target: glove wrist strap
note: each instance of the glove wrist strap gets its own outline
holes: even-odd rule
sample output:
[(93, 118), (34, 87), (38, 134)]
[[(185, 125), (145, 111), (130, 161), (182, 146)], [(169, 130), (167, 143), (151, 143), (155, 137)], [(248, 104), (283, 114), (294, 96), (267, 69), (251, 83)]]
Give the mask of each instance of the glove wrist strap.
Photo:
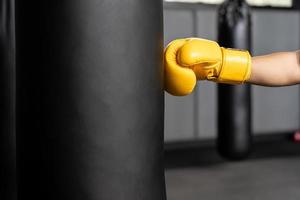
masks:
[(241, 84), (248, 80), (250, 78), (251, 70), (251, 56), (249, 52), (247, 51), (238, 50), (234, 49), (228, 49), (221, 47), (223, 58), (222, 66), (217, 79), (217, 82), (231, 84)]

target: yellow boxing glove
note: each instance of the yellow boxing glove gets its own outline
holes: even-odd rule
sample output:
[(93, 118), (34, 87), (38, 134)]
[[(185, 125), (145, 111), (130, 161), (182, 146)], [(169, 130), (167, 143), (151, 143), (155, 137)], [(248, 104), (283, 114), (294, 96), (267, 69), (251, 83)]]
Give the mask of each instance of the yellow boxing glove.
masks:
[(227, 49), (219, 46), (216, 42), (198, 38), (188, 38), (182, 39), (175, 40), (169, 44), (165, 51), (165, 90), (173, 95), (180, 96), (191, 93), (196, 83), (196, 79), (201, 80), (209, 80), (221, 83), (234, 84), (241, 84), (250, 78), (251, 70), (251, 57), (248, 51), (245, 51), (233, 49)]
[(165, 71), (164, 74), (165, 90), (169, 93), (176, 96), (183, 96), (188, 94), (192, 92), (196, 84), (197, 79), (195, 74), (194, 71), (188, 68), (182, 67), (177, 63), (177, 54), (180, 48), (186, 43), (185, 39), (179, 39), (173, 41), (166, 47), (164, 55), (164, 62), (165, 68), (164, 66)]

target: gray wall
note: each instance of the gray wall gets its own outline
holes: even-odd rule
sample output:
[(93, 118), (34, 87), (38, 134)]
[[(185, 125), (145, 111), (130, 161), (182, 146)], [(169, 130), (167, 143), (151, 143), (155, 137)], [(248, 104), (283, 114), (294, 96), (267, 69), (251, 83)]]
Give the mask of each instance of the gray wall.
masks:
[[(217, 96), (215, 83), (203, 81), (198, 83), (196, 91), (191, 95), (184, 97), (173, 97), (166, 93), (165, 122), (165, 141), (176, 141), (209, 138), (215, 138), (217, 129), (216, 124), (216, 101)], [(300, 101), (299, 86), (294, 86), (278, 88), (271, 88), (256, 86), (252, 87), (253, 125), (254, 134), (263, 134), (274, 133), (298, 129), (300, 124), (299, 113), (300, 110), (299, 105)], [(258, 55), (278, 51), (299, 50), (300, 39), (300, 13), (295, 11), (259, 9), (253, 9), (252, 19), (253, 23), (253, 55)], [(217, 36), (216, 23), (216, 8), (212, 6), (177, 4), (165, 4), (164, 13), (165, 45), (172, 40), (178, 38), (195, 36), (215, 40)]]

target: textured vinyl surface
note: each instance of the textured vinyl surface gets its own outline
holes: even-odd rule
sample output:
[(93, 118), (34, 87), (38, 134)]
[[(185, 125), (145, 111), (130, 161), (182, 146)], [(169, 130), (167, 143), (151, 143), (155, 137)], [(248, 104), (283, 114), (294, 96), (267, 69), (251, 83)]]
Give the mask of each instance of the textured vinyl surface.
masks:
[(163, 162), (163, 114), (164, 110), (162, 54), (163, 48), (162, 1), (144, 0), (115, 1), (107, 0), (66, 0), (58, 1), (48, 0), (42, 1), (36, 0), (28, 2), (16, 0), (17, 73), (18, 117), (18, 175), (19, 199), (72, 200), (163, 200), (165, 192)]
[(15, 35), (14, 28), (15, 30), (14, 11), (14, 1), (8, 0), (0, 0), (0, 200), (15, 200), (17, 196), (16, 193), (17, 186), (16, 185), (16, 149), (15, 142), (16, 144), (15, 127), (15, 57)]

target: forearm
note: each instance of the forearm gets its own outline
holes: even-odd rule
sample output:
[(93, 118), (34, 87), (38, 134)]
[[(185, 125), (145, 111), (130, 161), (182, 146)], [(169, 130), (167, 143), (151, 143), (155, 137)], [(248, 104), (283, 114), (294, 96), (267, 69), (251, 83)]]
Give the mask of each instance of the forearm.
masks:
[(300, 84), (300, 51), (296, 52), (287, 52), (273, 53), (268, 55), (253, 57), (252, 62), (251, 77), (247, 82), (253, 84), (269, 86), (283, 86), (296, 84)]

